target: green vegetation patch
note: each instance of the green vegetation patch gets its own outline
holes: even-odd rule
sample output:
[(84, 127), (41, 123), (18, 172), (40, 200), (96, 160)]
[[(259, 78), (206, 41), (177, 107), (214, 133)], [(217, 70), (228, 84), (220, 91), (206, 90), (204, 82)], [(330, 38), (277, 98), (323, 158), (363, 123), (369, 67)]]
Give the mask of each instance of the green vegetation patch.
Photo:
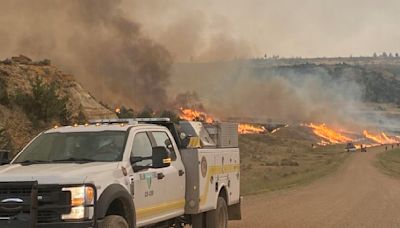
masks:
[(31, 82), (31, 93), (27, 93), (23, 91), (19, 90), (16, 92), (15, 99), (16, 104), (22, 107), (25, 112), (32, 121), (34, 125), (40, 125), (41, 122), (46, 125), (50, 122), (55, 121), (59, 123), (66, 124), (68, 123), (69, 114), (67, 108), (68, 97), (63, 97), (58, 94), (60, 87), (56, 82), (46, 83), (40, 77), (36, 77), (36, 79)]
[(297, 140), (290, 137), (285, 138), (267, 134), (259, 135), (240, 135), (241, 165), (241, 194), (246, 195), (277, 190), (305, 184), (309, 183), (319, 178), (335, 171), (344, 161), (350, 154), (343, 151), (344, 146), (340, 145), (312, 148), (312, 143), (307, 140)]
[(10, 102), (9, 99), (9, 97), (7, 91), (7, 85), (4, 79), (0, 78), (0, 104), (3, 105), (8, 106)]
[(393, 149), (395, 150), (390, 150), (385, 152), (378, 155), (377, 164), (378, 168), (380, 168), (383, 172), (392, 176), (400, 177), (400, 149)]

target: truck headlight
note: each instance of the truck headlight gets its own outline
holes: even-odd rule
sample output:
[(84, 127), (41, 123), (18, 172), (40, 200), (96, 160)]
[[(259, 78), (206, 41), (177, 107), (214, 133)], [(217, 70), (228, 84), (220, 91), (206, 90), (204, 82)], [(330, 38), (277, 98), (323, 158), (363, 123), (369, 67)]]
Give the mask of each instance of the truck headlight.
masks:
[(70, 201), (71, 208), (71, 212), (68, 214), (63, 214), (62, 217), (63, 220), (78, 219), (85, 219), (89, 217), (89, 208), (84, 206), (90, 206), (94, 204), (95, 192), (94, 188), (90, 186), (81, 186), (77, 187), (67, 187), (62, 189), (62, 191), (70, 192), (71, 194), (71, 203)]

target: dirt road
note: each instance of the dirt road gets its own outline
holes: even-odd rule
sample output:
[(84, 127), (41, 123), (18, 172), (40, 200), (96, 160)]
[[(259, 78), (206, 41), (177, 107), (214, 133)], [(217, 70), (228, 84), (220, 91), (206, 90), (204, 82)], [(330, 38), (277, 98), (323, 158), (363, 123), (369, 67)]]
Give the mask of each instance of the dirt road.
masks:
[(229, 224), (230, 228), (283, 227), (303, 227), (307, 228), (314, 227), (371, 227), (375, 228), (380, 227), (400, 227), (400, 180), (392, 178), (383, 174), (375, 167), (373, 163), (377, 154), (385, 149), (382, 147), (377, 147), (370, 150), (366, 153), (355, 152), (336, 173), (321, 179), (310, 185), (297, 188), (297, 189), (271, 193), (263, 195), (250, 196), (245, 198), (242, 208), (243, 214), (243, 220), (239, 222), (232, 222)]

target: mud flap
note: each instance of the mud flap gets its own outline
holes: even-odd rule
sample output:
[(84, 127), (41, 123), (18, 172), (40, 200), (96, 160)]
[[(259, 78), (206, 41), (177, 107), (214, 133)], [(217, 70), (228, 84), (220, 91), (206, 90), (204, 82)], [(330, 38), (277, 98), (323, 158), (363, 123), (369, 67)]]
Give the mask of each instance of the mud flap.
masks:
[(243, 198), (244, 197), (240, 197), (239, 203), (231, 205), (228, 208), (228, 214), (229, 220), (241, 220), (242, 216), (241, 215), (241, 205)]
[(205, 228), (205, 220), (204, 222), (205, 218), (204, 213), (199, 213), (201, 214), (195, 214), (191, 215), (191, 222), (192, 228)]

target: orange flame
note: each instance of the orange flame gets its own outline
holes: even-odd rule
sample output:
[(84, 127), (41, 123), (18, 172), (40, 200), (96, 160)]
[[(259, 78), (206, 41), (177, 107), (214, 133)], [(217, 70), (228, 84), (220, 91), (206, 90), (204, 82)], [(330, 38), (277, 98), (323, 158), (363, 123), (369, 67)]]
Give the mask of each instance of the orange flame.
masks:
[(262, 127), (250, 124), (239, 124), (238, 128), (238, 132), (241, 134), (258, 134), (263, 133), (267, 130), (263, 127)]
[(186, 108), (186, 109), (181, 108), (180, 110), (181, 112), (179, 116), (180, 119), (190, 121), (203, 121), (209, 123), (210, 123), (214, 122), (214, 118), (207, 114), (207, 113), (199, 111)]
[(330, 128), (323, 123), (324, 124), (317, 125), (312, 123), (304, 125), (312, 129), (313, 129), (314, 134), (315, 134), (324, 140), (320, 141), (322, 145), (331, 144), (345, 143), (351, 141), (352, 141), (352, 139), (331, 128)]
[[(204, 112), (193, 109), (185, 108), (181, 108), (180, 111), (179, 118), (183, 120), (192, 121), (202, 121), (207, 123), (211, 123), (215, 122), (215, 118), (208, 114)], [(258, 134), (263, 133), (267, 130), (263, 127), (252, 124), (242, 124), (244, 123), (238, 125), (238, 133), (243, 134)]]
[(383, 132), (377, 133), (379, 134), (374, 134), (365, 130), (364, 129), (363, 134), (366, 138), (378, 143), (383, 144), (387, 144), (398, 143), (399, 141), (394, 138), (392, 138), (388, 136)]

